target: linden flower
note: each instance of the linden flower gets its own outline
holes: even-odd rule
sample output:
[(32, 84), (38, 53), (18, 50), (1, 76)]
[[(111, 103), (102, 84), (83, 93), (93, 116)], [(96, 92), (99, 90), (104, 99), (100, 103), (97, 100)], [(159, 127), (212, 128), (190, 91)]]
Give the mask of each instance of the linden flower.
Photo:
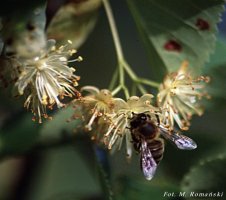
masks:
[(153, 120), (156, 120), (156, 116), (154, 115), (158, 114), (158, 108), (153, 107), (150, 103), (151, 103), (153, 97), (154, 96), (150, 94), (146, 94), (141, 97), (133, 96), (129, 98), (127, 102), (121, 99), (115, 99), (115, 106), (114, 113), (110, 115), (108, 115), (109, 119), (111, 122), (105, 135), (105, 143), (108, 147), (108, 149), (112, 149), (113, 144), (115, 148), (120, 149), (123, 141), (124, 135), (126, 138), (126, 144), (127, 156), (130, 158), (132, 154), (132, 142), (131, 134), (129, 129), (130, 125), (130, 121), (133, 117), (133, 113), (137, 114), (146, 112), (150, 115)]
[[(68, 60), (68, 57), (72, 56), (77, 51), (73, 49), (68, 49), (68, 45), (63, 46), (56, 48), (55, 44), (55, 40), (47, 40), (47, 48), (41, 52), (35, 57), (27, 59), (17, 59), (20, 64), (17, 68), (18, 73), (17, 76), (18, 78), (15, 84), (15, 88), (19, 91), (19, 95), (26, 95), (25, 107), (30, 108), (34, 114), (34, 121), (37, 117), (40, 124), (42, 121), (42, 117), (48, 117), (46, 113), (46, 107), (51, 108), (56, 103), (58, 108), (64, 105), (61, 101), (62, 98), (66, 96), (73, 97), (71, 96), (75, 95), (79, 96), (79, 92), (75, 88), (78, 84), (79, 76), (74, 75), (75, 69), (68, 66), (68, 62), (80, 61), (82, 60), (81, 56), (74, 60)], [(68, 42), (70, 45), (71, 43), (69, 40)]]
[(114, 99), (110, 91), (105, 89), (99, 90), (98, 88), (91, 86), (86, 86), (81, 89), (81, 91), (86, 91), (90, 93), (90, 94), (82, 98), (82, 101), (88, 113), (88, 116), (91, 112), (91, 116), (87, 125), (86, 126), (86, 127), (89, 131), (92, 130), (92, 126), (94, 122), (97, 117), (105, 116), (108, 114), (112, 113), (114, 106), (114, 102), (113, 104)]
[(198, 101), (204, 96), (208, 96), (203, 90), (204, 86), (203, 82), (208, 82), (210, 78), (201, 76), (196, 78), (194, 78), (187, 72), (188, 62), (184, 61), (178, 71), (179, 72), (172, 73), (167, 76), (164, 80), (159, 89), (158, 97), (158, 106), (162, 108), (165, 112), (162, 122), (170, 127), (172, 130), (174, 126), (174, 120), (182, 130), (188, 130), (189, 125), (190, 125), (189, 121), (194, 113), (200, 115), (204, 112), (203, 111)]

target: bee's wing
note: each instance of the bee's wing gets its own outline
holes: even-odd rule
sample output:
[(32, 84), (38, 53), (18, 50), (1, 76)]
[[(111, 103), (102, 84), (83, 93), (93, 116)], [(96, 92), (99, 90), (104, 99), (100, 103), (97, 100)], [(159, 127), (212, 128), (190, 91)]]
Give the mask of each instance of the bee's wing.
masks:
[(160, 128), (160, 132), (163, 137), (173, 142), (177, 147), (178, 148), (184, 150), (192, 150), (197, 148), (197, 144), (190, 138), (181, 134), (174, 132), (169, 132), (168, 129), (162, 126), (158, 127)]
[(141, 146), (141, 158), (140, 156), (141, 162), (141, 167), (144, 175), (147, 180), (151, 180), (153, 177), (156, 171), (157, 167), (157, 165), (152, 155), (150, 150), (147, 146), (147, 142), (146, 141), (142, 141)]

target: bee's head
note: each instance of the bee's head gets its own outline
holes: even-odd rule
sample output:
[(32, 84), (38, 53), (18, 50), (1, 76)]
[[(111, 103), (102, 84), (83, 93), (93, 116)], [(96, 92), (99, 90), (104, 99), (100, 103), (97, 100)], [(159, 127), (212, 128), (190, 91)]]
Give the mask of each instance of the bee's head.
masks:
[(131, 129), (132, 128), (136, 128), (145, 123), (150, 119), (150, 116), (148, 114), (142, 113), (139, 114), (133, 113), (132, 112), (133, 116), (130, 122)]
[(144, 113), (140, 113), (142, 114), (138, 114), (137, 119), (143, 122), (146, 122), (149, 118), (150, 120), (150, 116)]

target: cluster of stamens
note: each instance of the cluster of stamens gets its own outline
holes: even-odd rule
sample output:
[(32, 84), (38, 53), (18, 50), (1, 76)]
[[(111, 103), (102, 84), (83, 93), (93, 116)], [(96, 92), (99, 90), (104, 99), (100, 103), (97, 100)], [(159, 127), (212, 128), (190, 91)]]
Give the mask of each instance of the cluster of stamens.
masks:
[(200, 76), (194, 79), (187, 71), (188, 67), (188, 64), (185, 60), (182, 64), (178, 72), (167, 75), (159, 89), (158, 98), (158, 106), (161, 107), (165, 114), (164, 113), (163, 123), (167, 125), (172, 129), (174, 128), (174, 122), (176, 122), (180, 129), (184, 130), (188, 130), (190, 123), (191, 118), (194, 113), (202, 116), (203, 110), (200, 104), (200, 100), (204, 97), (210, 98), (209, 96), (204, 90), (205, 86), (204, 82), (209, 82), (209, 77)]
[(83, 60), (80, 56), (76, 59), (70, 60), (69, 59), (72, 55), (76, 53), (76, 50), (69, 47), (71, 45), (71, 41), (68, 41), (68, 44), (57, 48), (54, 40), (47, 41), (46, 49), (42, 50), (39, 54), (34, 57), (28, 58), (24, 58), (18, 57), (13, 59), (17, 61), (15, 66), (13, 66), (14, 70), (14, 77), (16, 77), (15, 88), (18, 94), (25, 96), (25, 101), (24, 105), (26, 108), (31, 110), (34, 115), (33, 120), (38, 120), (40, 124), (43, 118), (49, 118), (47, 113), (47, 109), (53, 109), (54, 104), (59, 108), (64, 106), (63, 101), (64, 97), (73, 97), (79, 98), (80, 94), (75, 88), (78, 84), (80, 77), (74, 74), (76, 68), (72, 67), (68, 67), (68, 63)]
[[(188, 63), (185, 61), (177, 72), (169, 74), (164, 80), (159, 89), (159, 92), (157, 96), (157, 107), (153, 106), (153, 100), (154, 96), (150, 94), (146, 94), (140, 97), (134, 96), (131, 97), (126, 101), (120, 98), (113, 97), (113, 96), (109, 90), (100, 90), (92, 86), (88, 86), (81, 89), (84, 92), (88, 92), (88, 94), (84, 95), (79, 102), (82, 106), (82, 113), (79, 118), (83, 118), (85, 130), (91, 132), (91, 138), (96, 141), (102, 143), (110, 150), (114, 151), (121, 148), (125, 137), (127, 153), (128, 157), (131, 157), (132, 149), (130, 124), (134, 114), (147, 113), (151, 118), (154, 123), (169, 133), (175, 129), (175, 122), (181, 130), (188, 130), (190, 123), (193, 114), (201, 115), (203, 111), (200, 104), (201, 97), (209, 97), (204, 90), (204, 83), (209, 81), (209, 77), (200, 76), (194, 79), (187, 71), (187, 67)], [(79, 116), (78, 111), (75, 111), (75, 115)], [(158, 123), (156, 120), (156, 116), (158, 116)]]

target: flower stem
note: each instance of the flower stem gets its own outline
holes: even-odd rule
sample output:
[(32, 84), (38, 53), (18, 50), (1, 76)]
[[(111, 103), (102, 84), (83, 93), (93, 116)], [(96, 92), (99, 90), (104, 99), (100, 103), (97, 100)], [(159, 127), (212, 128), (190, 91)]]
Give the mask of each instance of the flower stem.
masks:
[(157, 88), (161, 85), (160, 84), (156, 82), (143, 78), (141, 78), (137, 77), (137, 76), (133, 71), (129, 65), (126, 61), (122, 61), (123, 63), (124, 68), (132, 80), (138, 83), (146, 84), (147, 85)]
[(137, 78), (137, 76), (133, 71), (129, 65), (125, 60), (120, 61), (122, 62), (124, 68), (130, 77), (131, 79), (135, 81)]
[(131, 89), (131, 95), (134, 96), (136, 95), (137, 87), (136, 83), (133, 83)]
[(118, 68), (116, 68), (114, 72), (110, 83), (108, 88), (110, 89), (108, 90), (112, 90), (115, 86), (118, 78), (119, 72)]
[(118, 62), (120, 62), (121, 59), (122, 61), (124, 57), (120, 41), (117, 28), (115, 22), (111, 7), (108, 0), (102, 0), (104, 5), (107, 16), (109, 23), (112, 35), (116, 50)]
[(116, 87), (123, 90), (126, 98), (128, 99), (129, 97), (129, 93), (128, 89), (125, 84), (124, 75), (124, 68), (122, 62), (123, 59), (124, 61), (124, 57), (122, 49), (121, 44), (119, 37), (117, 28), (115, 22), (111, 7), (108, 0), (102, 0), (104, 5), (107, 16), (109, 23), (113, 39), (115, 46), (118, 61), (119, 79), (120, 87)]
[(139, 90), (142, 94), (147, 94), (148, 92), (146, 90), (141, 84), (137, 84), (137, 86)]
[(128, 88), (124, 85), (123, 87), (122, 85), (122, 88), (124, 92), (126, 99), (128, 100), (130, 96)]
[(110, 27), (114, 43), (117, 56), (118, 64), (118, 71), (115, 72), (112, 78), (109, 88), (110, 90), (114, 88), (116, 82), (119, 75), (119, 86), (118, 86), (113, 90), (114, 94), (118, 93), (122, 89), (127, 99), (129, 98), (129, 91), (125, 84), (124, 76), (125, 76), (124, 70), (126, 71), (129, 76), (134, 82), (137, 87), (142, 94), (144, 94), (148, 92), (146, 90), (142, 84), (143, 84), (157, 88), (159, 87), (159, 83), (154, 82), (147, 79), (141, 78), (138, 77), (131, 68), (129, 64), (125, 60), (120, 41), (118, 31), (116, 25), (111, 7), (108, 0), (102, 0), (106, 13)]
[(120, 86), (118, 86), (111, 92), (113, 97), (114, 96), (122, 89), (122, 86), (118, 85)]
[(138, 78), (137, 81), (139, 83), (145, 84), (156, 88), (159, 88), (160, 84), (156, 82), (146, 79), (142, 78)]

